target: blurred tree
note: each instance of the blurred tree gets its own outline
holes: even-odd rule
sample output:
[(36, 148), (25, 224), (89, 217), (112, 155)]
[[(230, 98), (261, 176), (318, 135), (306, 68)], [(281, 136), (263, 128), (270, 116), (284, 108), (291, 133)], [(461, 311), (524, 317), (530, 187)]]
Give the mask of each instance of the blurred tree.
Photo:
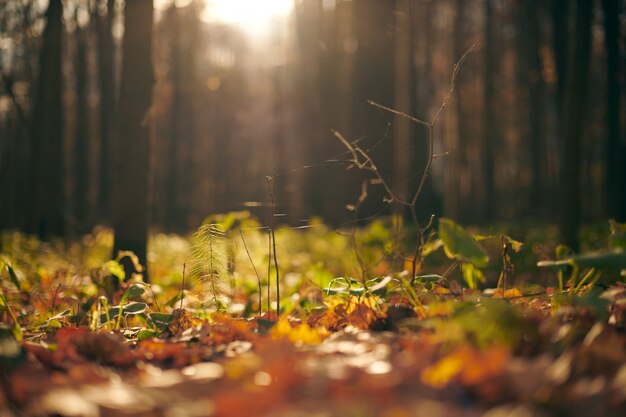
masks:
[(590, 59), (591, 29), (591, 20), (593, 8), (593, 0), (577, 0), (575, 4), (575, 19), (574, 34), (570, 38), (571, 45), (569, 49), (563, 97), (561, 129), (562, 135), (562, 162), (560, 172), (559, 216), (559, 228), (561, 236), (565, 243), (574, 249), (578, 249), (578, 234), (581, 218), (581, 192), (580, 185), (581, 141), (586, 125), (586, 120), (585, 116), (588, 88), (587, 84)]
[(114, 47), (112, 33), (113, 22), (115, 10), (115, 0), (98, 0), (94, 9), (94, 16), (97, 38), (97, 54), (99, 97), (99, 126), (100, 144), (99, 159), (98, 216), (101, 222), (111, 223), (112, 173), (113, 159), (115, 154), (114, 147), (114, 138), (113, 134), (115, 124), (116, 102), (115, 98), (116, 86), (114, 72)]
[(32, 133), (30, 179), (30, 193), (27, 197), (29, 216), (26, 231), (37, 234), (43, 238), (63, 235), (65, 226), (64, 215), (63, 174), (63, 125), (62, 80), (62, 26), (63, 5), (61, 0), (50, 0), (46, 14), (47, 19), (43, 35), (39, 64), (39, 74), (32, 119)]
[[(461, 95), (462, 84), (460, 76), (456, 83), (456, 88), (443, 119), (445, 132), (444, 140), (446, 151), (450, 151), (445, 160), (444, 193), (444, 215), (451, 218), (458, 219), (462, 216), (466, 216), (468, 210), (461, 210), (462, 203), (461, 196), (461, 174), (463, 170), (465, 145), (461, 140), (466, 135)], [(449, 28), (448, 43), (448, 66), (449, 72), (456, 61), (460, 58), (464, 51), (465, 0), (451, 0), (445, 3), (446, 12), (452, 23)]]
[[(410, 0), (396, 0), (394, 14), (394, 109), (410, 115), (415, 115), (414, 84), (413, 78), (415, 74), (413, 62), (412, 21)], [(394, 191), (399, 198), (410, 201), (412, 197), (409, 193), (409, 184), (412, 173), (411, 168), (412, 161), (410, 149), (415, 146), (414, 127), (409, 119), (396, 115), (393, 122), (393, 179), (392, 183)], [(406, 207), (397, 205), (393, 209), (398, 213), (406, 213)], [(415, 128), (423, 129), (425, 127), (419, 126)]]
[(619, 15), (619, 0), (603, 0), (605, 43), (607, 58), (607, 98), (606, 105), (607, 113), (606, 172), (606, 191), (608, 210), (608, 215), (620, 221), (626, 221), (626, 144), (620, 134), (621, 87), (620, 82), (620, 76), (623, 72), (620, 56), (619, 43), (622, 38), (620, 34)]
[[(115, 233), (114, 256), (121, 250), (129, 250), (135, 253), (142, 265), (147, 266), (147, 252), (149, 192), (150, 127), (149, 123), (154, 79), (152, 61), (152, 41), (153, 7), (152, 0), (135, 0), (126, 2), (124, 12), (124, 28), (121, 85), (119, 103), (119, 140), (114, 197), (114, 227)], [(147, 279), (147, 272), (143, 277)]]
[(482, 213), (481, 218), (485, 221), (489, 221), (494, 218), (496, 210), (495, 185), (495, 163), (494, 156), (496, 153), (496, 147), (498, 132), (498, 123), (496, 117), (497, 112), (495, 96), (496, 70), (496, 53), (494, 39), (493, 0), (485, 0), (484, 7), (484, 82), (484, 98), (483, 96), (484, 107), (483, 111), (484, 125), (483, 137), (481, 151), (482, 155), (482, 178), (484, 190), (482, 205)]
[(74, 216), (73, 224), (79, 233), (85, 233), (89, 231), (87, 195), (89, 184), (89, 169), (88, 171), (90, 147), (88, 88), (87, 38), (87, 32), (79, 18), (81, 4), (75, 8), (75, 22), (76, 26), (75, 33), (76, 46), (75, 61), (75, 72), (76, 82), (75, 86), (76, 100), (76, 112), (75, 116), (76, 124), (74, 139), (73, 166), (73, 180), (74, 184), (73, 193)]
[(518, 72), (518, 87), (521, 93), (520, 104), (523, 108), (522, 115), (527, 122), (520, 125), (522, 143), (526, 144), (530, 165), (530, 191), (524, 209), (527, 213), (532, 213), (536, 218), (546, 213), (548, 207), (543, 202), (545, 184), (547, 180), (546, 169), (546, 149), (544, 91), (544, 84), (542, 76), (542, 64), (540, 55), (541, 43), (540, 39), (541, 33), (539, 13), (541, 9), (539, 0), (524, 0), (518, 2), (517, 7), (518, 20), (517, 24), (518, 60), (517, 66)]

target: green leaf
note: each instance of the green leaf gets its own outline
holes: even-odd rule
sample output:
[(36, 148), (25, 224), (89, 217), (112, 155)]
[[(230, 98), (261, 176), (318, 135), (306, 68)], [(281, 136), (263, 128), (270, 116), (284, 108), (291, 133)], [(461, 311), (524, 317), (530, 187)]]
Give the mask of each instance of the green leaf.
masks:
[(117, 260), (109, 260), (102, 265), (102, 268), (109, 272), (112, 275), (118, 278), (120, 282), (124, 281), (125, 277), (125, 273), (124, 269)]
[(13, 322), (12, 332), (15, 339), (19, 342), (21, 342), (23, 338), (23, 332), (15, 314), (9, 305), (7, 300), (4, 294), (0, 293), (0, 300), (6, 309)]
[(474, 239), (478, 242), (485, 240), (494, 239), (501, 239), (511, 247), (516, 253), (521, 251), (523, 246), (523, 242), (518, 241), (514, 239), (507, 235), (473, 235)]
[(482, 271), (477, 268), (471, 263), (461, 263), (460, 267), (465, 281), (470, 289), (478, 289), (478, 282), (483, 283), (487, 281)]
[(131, 302), (123, 307), (122, 309), (125, 314), (134, 315), (141, 314), (145, 312), (148, 308), (148, 306), (146, 303), (138, 302)]
[(6, 268), (9, 274), (11, 281), (16, 287), (20, 292), (22, 290), (20, 282), (18, 277), (11, 265), (7, 263)]
[(422, 258), (424, 258), (434, 252), (442, 246), (443, 246), (443, 243), (441, 239), (435, 239), (435, 240), (427, 242), (421, 247), (421, 254)]
[(514, 252), (519, 253), (523, 247), (523, 243), (512, 238), (506, 235), (501, 236), (504, 240), (510, 247)]
[(549, 267), (555, 269), (561, 269), (567, 266), (573, 266), (575, 265), (584, 268), (593, 268), (605, 270), (611, 270), (626, 269), (626, 251), (619, 249), (609, 250), (590, 252), (568, 257), (563, 259), (552, 261), (541, 261), (537, 263), (537, 266), (542, 267)]
[(437, 282), (443, 279), (444, 278), (440, 275), (436, 274), (425, 274), (427, 275), (422, 275), (416, 276), (416, 280), (419, 282), (423, 283), (432, 282)]
[(141, 329), (137, 334), (137, 340), (139, 341), (154, 337), (158, 336), (157, 335), (155, 331), (148, 329)]
[(588, 268), (609, 269), (613, 270), (618, 269), (626, 269), (626, 251), (619, 249), (614, 250), (590, 252), (574, 256), (570, 259), (577, 265), (581, 267)]
[(443, 242), (446, 255), (450, 258), (467, 263), (470, 263), (478, 267), (485, 267), (490, 258), (479, 245), (472, 235), (462, 227), (449, 219), (443, 218), (439, 220), (439, 236)]
[(132, 299), (140, 296), (144, 294), (145, 293), (145, 289), (143, 284), (133, 283), (126, 291), (123, 296), (124, 301), (125, 300)]
[(148, 313), (148, 319), (158, 330), (163, 331), (167, 330), (169, 324), (173, 318), (173, 314), (165, 313), (154, 312), (152, 313)]

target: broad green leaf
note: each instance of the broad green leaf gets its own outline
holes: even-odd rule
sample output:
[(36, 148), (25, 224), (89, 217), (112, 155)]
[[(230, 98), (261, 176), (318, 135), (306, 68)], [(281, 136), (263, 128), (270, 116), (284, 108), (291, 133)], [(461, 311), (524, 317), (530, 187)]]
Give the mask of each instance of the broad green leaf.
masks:
[(145, 293), (145, 289), (143, 284), (140, 284), (134, 283), (127, 289), (123, 296), (123, 299), (128, 300), (128, 299), (132, 299), (140, 296), (144, 294)]
[(138, 302), (131, 302), (123, 307), (122, 311), (126, 314), (134, 315), (143, 313), (148, 309), (148, 305), (146, 303)]
[(421, 254), (422, 258), (424, 258), (434, 252), (442, 246), (443, 246), (443, 243), (441, 239), (435, 239), (435, 240), (427, 242), (422, 246), (421, 250)]
[(174, 315), (170, 313), (166, 313), (152, 312), (154, 313), (149, 313), (148, 316), (153, 322), (159, 322), (168, 323), (172, 320), (173, 316)]
[(478, 283), (485, 283), (486, 279), (482, 271), (477, 268), (471, 263), (461, 263), (460, 267), (465, 281), (470, 289), (478, 289)]
[(541, 261), (537, 263), (537, 266), (542, 267), (550, 267), (554, 269), (561, 269), (567, 266), (574, 266), (574, 265), (585, 268), (594, 268), (606, 270), (626, 269), (626, 251), (619, 249), (614, 250), (590, 252), (553, 261)]
[(578, 266), (587, 268), (610, 269), (626, 269), (626, 251), (619, 249), (615, 249), (617, 250), (590, 252), (574, 256), (570, 259)]
[(473, 235), (474, 239), (478, 242), (485, 240), (494, 239), (501, 239), (505, 242), (516, 252), (520, 252), (523, 246), (523, 242), (518, 241), (514, 239), (507, 235)]
[[(112, 320), (112, 319), (117, 317), (120, 311), (120, 307), (119, 306), (115, 306), (108, 309), (108, 314), (110, 319)], [(107, 319), (107, 318), (106, 314), (102, 314), (100, 318), (100, 319), (102, 323), (106, 323)]]
[(154, 330), (147, 329), (143, 329), (138, 332), (136, 336), (138, 341), (144, 340), (149, 338), (156, 337), (157, 335)]
[(479, 245), (472, 235), (462, 227), (449, 219), (443, 218), (439, 220), (439, 236), (443, 242), (446, 255), (450, 258), (472, 264), (478, 267), (485, 267), (490, 258)]
[(155, 312), (151, 313), (148, 313), (148, 318), (152, 323), (159, 331), (163, 331), (167, 330), (169, 324), (173, 318), (173, 314), (169, 313), (164, 313)]
[(109, 260), (103, 264), (102, 268), (107, 270), (110, 274), (118, 278), (120, 282), (124, 281), (125, 277), (125, 272), (123, 268), (117, 260)]

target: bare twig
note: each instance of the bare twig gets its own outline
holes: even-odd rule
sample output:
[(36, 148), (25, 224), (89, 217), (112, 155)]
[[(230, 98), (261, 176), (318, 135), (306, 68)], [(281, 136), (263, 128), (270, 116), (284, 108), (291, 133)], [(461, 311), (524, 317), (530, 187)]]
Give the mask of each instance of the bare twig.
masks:
[(276, 300), (277, 306), (276, 308), (277, 314), (280, 314), (280, 288), (279, 267), (277, 257), (276, 247), (275, 226), (275, 217), (276, 197), (274, 177), (268, 176), (266, 178), (269, 192), (271, 200), (271, 211), (270, 234), (272, 245), (273, 257), (275, 269), (276, 291)]
[(412, 258), (411, 287), (414, 283), (418, 264), (421, 264), (422, 251), (425, 241), (424, 237), (425, 233), (432, 225), (435, 216), (432, 216), (425, 227), (421, 227), (417, 214), (416, 207), (417, 201), (422, 192), (432, 164), (435, 158), (434, 151), (434, 129), (441, 114), (447, 105), (455, 90), (457, 76), (468, 55), (474, 51), (476, 44), (467, 49), (456, 63), (453, 70), (448, 91), (435, 115), (431, 121), (427, 121), (389, 107), (371, 100), (367, 100), (368, 104), (391, 113), (405, 118), (428, 129), (428, 157), (417, 187), (410, 200), (406, 200), (396, 195), (381, 173), (370, 155), (355, 142), (350, 142), (337, 131), (332, 129), (333, 135), (346, 147), (352, 156), (351, 162), (359, 169), (372, 172), (378, 183), (382, 185), (388, 196), (387, 200), (390, 204), (394, 202), (409, 208), (417, 237), (417, 244)]
[(430, 127), (432, 123), (415, 117), (408, 114), (383, 105), (376, 102), (372, 100), (367, 100), (366, 102), (371, 105), (386, 111), (406, 118), (418, 124), (425, 125), (423, 126)]
[(440, 115), (446, 106), (454, 91), (456, 87), (456, 79), (459, 72), (466, 59), (476, 48), (476, 44), (474, 44), (467, 49), (455, 65), (451, 78), (449, 90), (440, 107), (432, 121), (430, 125), (434, 127)]
[(242, 229), (239, 230), (244, 247), (246, 253), (248, 257), (256, 275), (258, 282), (258, 297), (259, 313), (259, 317), (263, 316), (262, 315), (262, 285), (260, 276), (254, 263), (246, 243)]

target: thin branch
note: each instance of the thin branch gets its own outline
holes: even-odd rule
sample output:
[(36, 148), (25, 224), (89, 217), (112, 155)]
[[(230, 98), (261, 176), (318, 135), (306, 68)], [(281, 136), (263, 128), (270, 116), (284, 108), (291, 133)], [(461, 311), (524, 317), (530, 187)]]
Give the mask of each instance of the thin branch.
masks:
[(458, 74), (467, 57), (476, 49), (476, 43), (469, 47), (456, 63), (452, 72), (449, 89), (432, 121), (426, 121), (386, 106), (371, 100), (367, 100), (368, 104), (391, 113), (408, 119), (417, 124), (428, 127), (428, 158), (414, 194), (411, 200), (407, 201), (397, 196), (381, 174), (370, 155), (355, 143), (351, 143), (337, 131), (333, 129), (332, 133), (348, 150), (352, 156), (351, 162), (359, 169), (373, 172), (378, 182), (382, 185), (389, 197), (386, 201), (390, 203), (394, 202), (409, 207), (418, 240), (412, 259), (411, 284), (414, 285), (418, 262), (421, 263), (421, 250), (425, 242), (424, 232), (432, 226), (434, 215), (430, 218), (426, 227), (422, 228), (417, 217), (416, 206), (418, 198), (422, 192), (432, 164), (435, 158), (434, 151), (434, 128), (441, 114), (447, 105), (455, 89)]
[(259, 317), (263, 316), (262, 315), (262, 285), (260, 276), (254, 263), (249, 250), (246, 243), (242, 230), (240, 228), (239, 232), (244, 246), (245, 251), (252, 266), (256, 275), (258, 282), (258, 297), (259, 313)]
[(406, 113), (391, 108), (376, 102), (372, 100), (366, 100), (367, 103), (373, 106), (389, 112), (400, 116), (408, 119), (418, 124), (425, 125), (423, 126), (430, 127), (431, 123), (421, 119), (417, 118)]
[(277, 306), (276, 311), (278, 316), (280, 313), (280, 288), (279, 267), (277, 257), (276, 248), (275, 225), (275, 209), (276, 205), (275, 186), (274, 177), (268, 176), (266, 178), (268, 186), (270, 196), (271, 200), (271, 220), (270, 233), (272, 244), (274, 265), (275, 267), (275, 275), (277, 296), (276, 297)]
[[(401, 205), (410, 206), (410, 203), (398, 197), (393, 191), (380, 172), (377, 166), (366, 151), (361, 148), (355, 143), (350, 143), (342, 134), (332, 128), (331, 131), (335, 137), (339, 139), (350, 152), (353, 156), (353, 158), (350, 162), (354, 163), (357, 168), (373, 172), (377, 179), (383, 187), (388, 195), (390, 202), (396, 202)], [(358, 155), (362, 156), (364, 160), (363, 163), (359, 161)]]
[(434, 127), (440, 115), (446, 106), (453, 93), (455, 89), (456, 79), (459, 72), (466, 59), (476, 48), (476, 44), (474, 44), (468, 48), (457, 62), (454, 67), (454, 69), (451, 77), (450, 86), (448, 93), (444, 99), (431, 124)]

